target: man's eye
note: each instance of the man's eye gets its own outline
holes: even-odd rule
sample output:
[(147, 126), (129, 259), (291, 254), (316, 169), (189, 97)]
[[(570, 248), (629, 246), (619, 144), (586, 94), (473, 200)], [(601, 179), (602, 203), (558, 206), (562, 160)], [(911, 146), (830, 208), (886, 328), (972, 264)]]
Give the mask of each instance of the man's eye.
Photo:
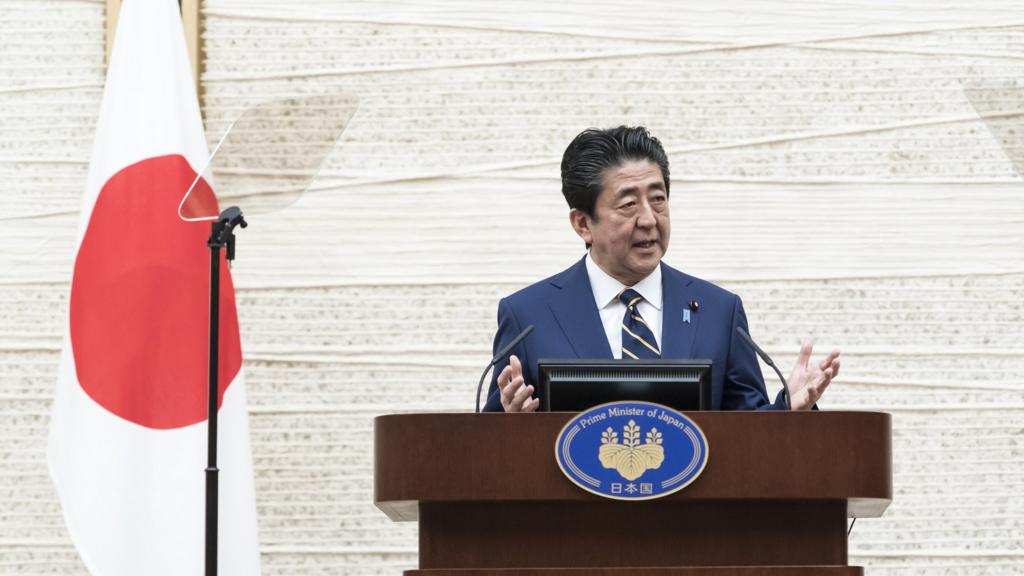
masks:
[(636, 201), (630, 201), (620, 205), (620, 209), (627, 209), (632, 208), (636, 205)]

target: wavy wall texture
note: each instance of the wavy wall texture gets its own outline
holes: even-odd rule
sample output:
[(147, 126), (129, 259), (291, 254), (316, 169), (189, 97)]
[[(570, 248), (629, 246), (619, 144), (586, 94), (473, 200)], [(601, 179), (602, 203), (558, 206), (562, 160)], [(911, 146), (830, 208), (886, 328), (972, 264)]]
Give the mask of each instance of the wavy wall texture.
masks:
[[(211, 141), (249, 104), (278, 95), (340, 89), (360, 96), (362, 107), (311, 191), (285, 211), (253, 217), (241, 236), (235, 273), (252, 412), (253, 443), (265, 574), (391, 574), (415, 564), (415, 526), (391, 523), (372, 506), (372, 417), (394, 411), (469, 410), (478, 369), (487, 362), (498, 297), (563, 268), (582, 254), (559, 193), (558, 162), (566, 143), (585, 126), (647, 124), (671, 152), (675, 231), (668, 263), (736, 290), (745, 300), (755, 338), (787, 365), (804, 335), (844, 350), (844, 372), (823, 403), (825, 408), (886, 410), (894, 413), (895, 501), (883, 519), (860, 520), (851, 535), (851, 560), (876, 576), (1020, 574), (1024, 569), (1024, 198), (1021, 185), (1024, 118), (1013, 82), (1024, 82), (1024, 14), (1014, 2), (904, 2), (898, 11), (880, 0), (847, 3), (755, 1), (737, 3), (609, 2), (368, 2), (209, 0), (205, 3), (203, 102)], [(45, 469), (45, 439), (64, 317), (78, 211), (103, 80), (103, 2), (10, 0), (0, 5), (0, 498), (0, 574), (82, 574)], [(976, 110), (1011, 112), (985, 125)]]

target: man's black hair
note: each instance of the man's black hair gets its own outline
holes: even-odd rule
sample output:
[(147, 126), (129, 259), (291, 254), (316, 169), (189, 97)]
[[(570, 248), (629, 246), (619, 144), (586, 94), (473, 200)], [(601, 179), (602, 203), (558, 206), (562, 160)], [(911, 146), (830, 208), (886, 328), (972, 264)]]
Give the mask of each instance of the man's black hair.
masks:
[(630, 160), (648, 160), (659, 166), (665, 185), (665, 193), (669, 193), (670, 180), (668, 160), (660, 141), (649, 134), (646, 128), (641, 126), (635, 127), (620, 126), (616, 128), (602, 129), (590, 128), (577, 135), (564, 152), (561, 166), (562, 192), (570, 208), (575, 208), (594, 218), (596, 201), (604, 187), (603, 176), (605, 170), (620, 166)]

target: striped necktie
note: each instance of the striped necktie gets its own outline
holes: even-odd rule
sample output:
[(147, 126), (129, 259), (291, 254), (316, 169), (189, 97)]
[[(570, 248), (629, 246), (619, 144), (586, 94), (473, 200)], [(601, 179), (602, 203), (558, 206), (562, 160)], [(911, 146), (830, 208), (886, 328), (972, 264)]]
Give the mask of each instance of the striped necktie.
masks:
[(649, 359), (660, 358), (661, 354), (657, 347), (657, 342), (653, 333), (641, 316), (637, 306), (643, 298), (634, 289), (625, 289), (619, 296), (620, 301), (627, 306), (622, 325), (622, 358)]

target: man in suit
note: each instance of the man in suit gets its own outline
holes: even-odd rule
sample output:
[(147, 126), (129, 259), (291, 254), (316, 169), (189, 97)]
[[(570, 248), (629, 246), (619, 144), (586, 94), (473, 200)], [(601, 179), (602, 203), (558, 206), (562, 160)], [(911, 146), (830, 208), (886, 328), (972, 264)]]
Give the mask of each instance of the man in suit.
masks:
[[(773, 404), (768, 397), (754, 351), (736, 334), (736, 327), (748, 328), (741, 298), (710, 283), (681, 272), (660, 262), (668, 247), (671, 229), (669, 205), (670, 178), (667, 158), (660, 142), (641, 127), (621, 127), (604, 130), (588, 129), (577, 136), (566, 150), (561, 164), (562, 190), (568, 203), (570, 224), (588, 247), (588, 254), (568, 269), (500, 300), (498, 311), (498, 330), (494, 343), (495, 354), (531, 323), (536, 330), (515, 348), (507, 365), (492, 378), (485, 411), (536, 411), (540, 400), (533, 397), (540, 358), (709, 358), (713, 361), (712, 409), (786, 409), (781, 391)], [(839, 371), (839, 350), (834, 350), (821, 362), (811, 362), (812, 344), (805, 340), (789, 380), (792, 410), (810, 410)]]

